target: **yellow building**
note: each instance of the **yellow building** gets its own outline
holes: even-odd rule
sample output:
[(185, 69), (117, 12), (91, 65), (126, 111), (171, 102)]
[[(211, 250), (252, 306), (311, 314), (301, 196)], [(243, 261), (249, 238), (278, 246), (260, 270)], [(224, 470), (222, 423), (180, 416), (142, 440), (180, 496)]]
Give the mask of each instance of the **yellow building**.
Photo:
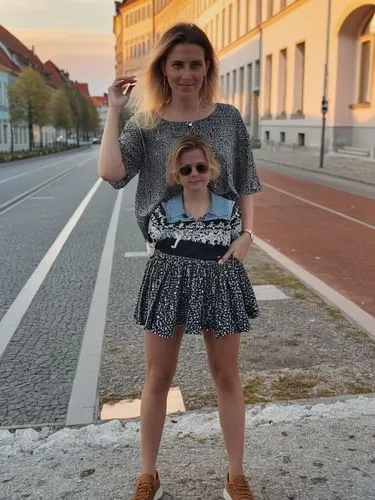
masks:
[[(362, 148), (364, 154), (374, 154), (375, 144), (375, 0), (139, 0), (124, 0), (121, 5), (118, 1), (114, 25), (116, 40), (116, 74), (134, 72), (141, 75), (147, 62), (153, 43), (167, 27), (177, 21), (193, 22), (204, 29), (217, 51), (220, 62), (220, 79), (223, 101), (231, 103), (239, 108), (253, 138), (272, 142), (318, 147), (321, 141), (322, 99), (325, 95), (328, 104), (326, 142), (328, 148), (346, 145)], [(145, 8), (145, 19), (134, 13)]]

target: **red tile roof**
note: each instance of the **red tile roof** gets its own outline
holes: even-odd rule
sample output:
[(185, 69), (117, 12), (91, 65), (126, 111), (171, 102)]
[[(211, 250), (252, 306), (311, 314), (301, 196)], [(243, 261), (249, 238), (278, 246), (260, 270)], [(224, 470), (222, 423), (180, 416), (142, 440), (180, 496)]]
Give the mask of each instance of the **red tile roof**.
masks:
[(44, 65), (48, 74), (48, 76), (51, 82), (52, 86), (58, 88), (69, 83), (69, 78), (66, 72), (63, 72), (65, 71), (59, 69), (51, 60), (48, 60)]
[(0, 46), (0, 66), (5, 67), (6, 70), (17, 73), (21, 70), (20, 69), (10, 58), (4, 49)]
[(108, 94), (104, 94), (103, 96), (95, 96), (91, 97), (93, 104), (94, 102), (95, 107), (99, 107), (107, 105), (108, 107)]
[(33, 51), (29, 49), (21, 42), (0, 24), (0, 40), (7, 48), (12, 55), (16, 57), (17, 62), (22, 66), (30, 66), (38, 70), (43, 74), (46, 75), (46, 70), (43, 64)]
[(86, 83), (73, 82), (73, 86), (78, 89), (85, 99), (90, 102), (93, 103), (93, 101), (88, 88), (88, 84)]

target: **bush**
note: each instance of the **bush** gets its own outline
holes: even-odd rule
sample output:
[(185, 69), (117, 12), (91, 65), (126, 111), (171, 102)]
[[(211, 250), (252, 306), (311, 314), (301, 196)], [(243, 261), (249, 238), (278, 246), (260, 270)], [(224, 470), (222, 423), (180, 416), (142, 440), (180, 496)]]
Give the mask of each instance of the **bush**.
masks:
[(69, 144), (67, 145), (61, 144), (57, 146), (40, 149), (35, 149), (31, 151), (26, 150), (24, 151), (17, 151), (12, 153), (8, 152), (0, 152), (0, 163), (31, 158), (43, 156), (70, 150), (78, 148), (77, 144)]

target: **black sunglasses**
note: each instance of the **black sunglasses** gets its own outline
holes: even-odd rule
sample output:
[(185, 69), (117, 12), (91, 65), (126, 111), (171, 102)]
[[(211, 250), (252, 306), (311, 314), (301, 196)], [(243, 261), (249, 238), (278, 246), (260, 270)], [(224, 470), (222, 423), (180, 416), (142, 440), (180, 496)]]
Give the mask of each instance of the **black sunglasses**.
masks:
[[(208, 172), (209, 168), (209, 166), (205, 164), (197, 164), (195, 167), (196, 171), (200, 174), (203, 174)], [(190, 166), (184, 166), (179, 169), (179, 173), (183, 176), (187, 176), (191, 174), (192, 172), (192, 167)]]

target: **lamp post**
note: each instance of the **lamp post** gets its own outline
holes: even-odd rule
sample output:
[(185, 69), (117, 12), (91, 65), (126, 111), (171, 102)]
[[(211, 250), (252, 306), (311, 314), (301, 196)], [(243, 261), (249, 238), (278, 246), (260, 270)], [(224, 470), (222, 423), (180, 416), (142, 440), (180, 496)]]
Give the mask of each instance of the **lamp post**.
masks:
[(328, 85), (328, 65), (329, 57), (330, 35), (331, 13), (331, 0), (328, 0), (327, 24), (326, 39), (326, 49), (324, 70), (323, 93), (321, 105), (322, 121), (321, 135), (320, 156), (320, 160), (319, 167), (323, 169), (324, 163), (325, 140), (326, 122), (326, 115), (328, 111), (328, 101), (327, 97)]

